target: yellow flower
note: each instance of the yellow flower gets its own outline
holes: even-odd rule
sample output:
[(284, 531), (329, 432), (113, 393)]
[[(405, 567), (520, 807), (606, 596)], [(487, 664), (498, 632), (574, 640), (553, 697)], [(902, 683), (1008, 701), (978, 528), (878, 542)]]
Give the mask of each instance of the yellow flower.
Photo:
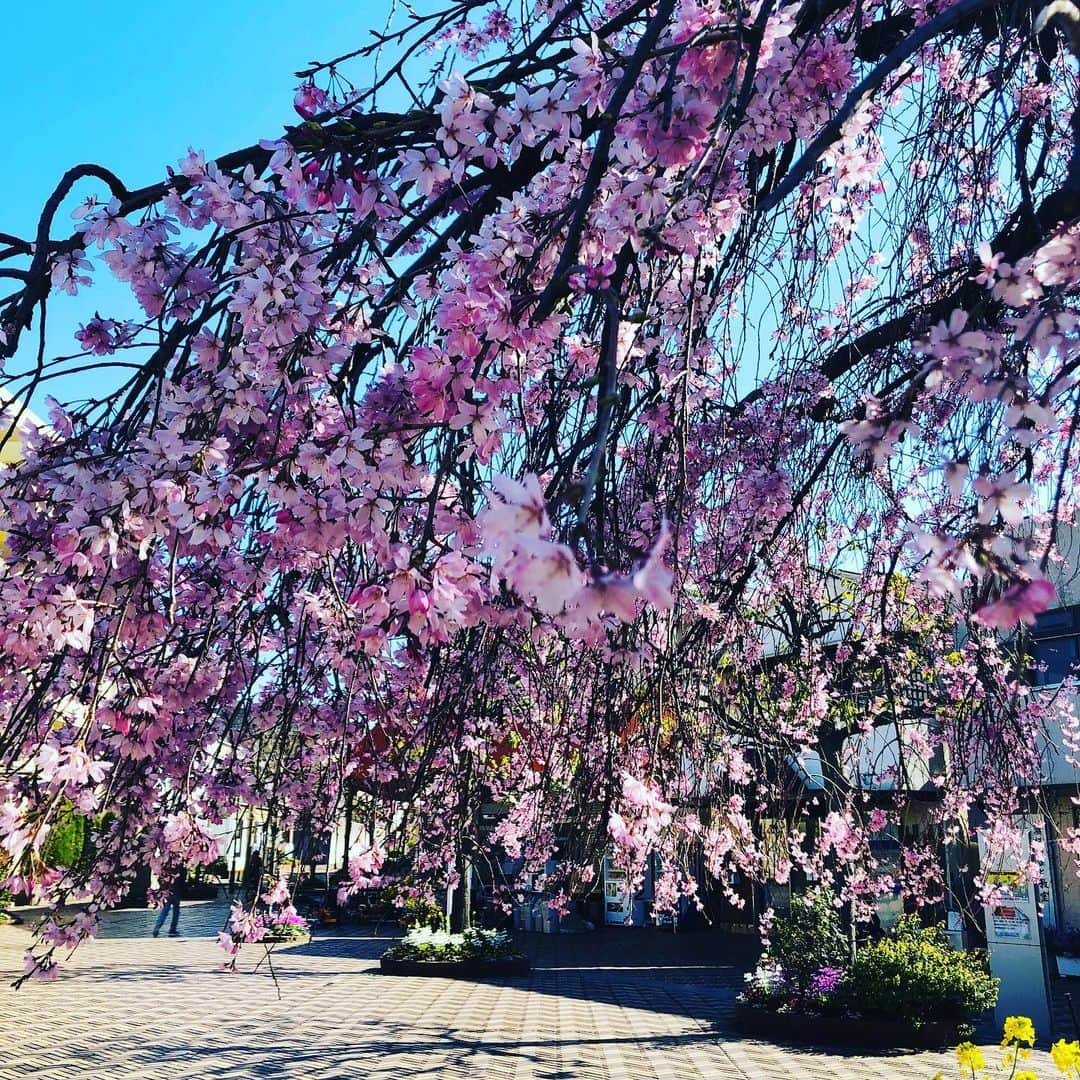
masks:
[(1032, 1019), (1022, 1016), (1011, 1016), (1006, 1018), (1003, 1033), (1002, 1046), (1018, 1043), (1033, 1045), (1035, 1041), (1035, 1032)]
[(1037, 1074), (1029, 1070), (1023, 1070), (1015, 1074), (1014, 1080), (1038, 1080)]
[(1052, 1045), (1051, 1056), (1060, 1072), (1067, 1073), (1074, 1069), (1080, 1067), (1080, 1041), (1076, 1040), (1069, 1042), (1062, 1039)]
[(956, 1050), (957, 1058), (961, 1069), (969, 1069), (973, 1074), (985, 1067), (985, 1061), (981, 1050), (969, 1041), (959, 1044)]

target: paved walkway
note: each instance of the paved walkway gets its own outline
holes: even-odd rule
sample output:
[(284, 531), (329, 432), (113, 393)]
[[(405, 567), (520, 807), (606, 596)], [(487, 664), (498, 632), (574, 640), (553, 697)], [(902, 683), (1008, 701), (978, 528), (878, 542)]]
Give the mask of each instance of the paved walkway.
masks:
[[(609, 930), (582, 937), (524, 935), (535, 969), (529, 978), (482, 983), (380, 976), (376, 961), (389, 941), (366, 932), (320, 934), (308, 945), (274, 949), (275, 978), (252, 971), (259, 954), (249, 947), (244, 971), (233, 976), (218, 970), (223, 955), (209, 936), (220, 927), (226, 908), (211, 903), (184, 907), (181, 939), (150, 938), (153, 912), (123, 911), (110, 915), (103, 938), (80, 948), (57, 981), (0, 990), (0, 1078), (10, 1080), (156, 1080), (285, 1077), (397, 1080), (716, 1080), (929, 1080), (938, 1071), (955, 1076), (952, 1054), (866, 1055), (787, 1048), (741, 1038), (731, 1028), (730, 1013), (743, 972), (756, 951), (753, 942), (711, 932), (673, 937), (648, 931)], [(26, 930), (0, 926), (0, 976), (19, 971)], [(1034, 1061), (1042, 1077), (1057, 1075), (1045, 1053)]]

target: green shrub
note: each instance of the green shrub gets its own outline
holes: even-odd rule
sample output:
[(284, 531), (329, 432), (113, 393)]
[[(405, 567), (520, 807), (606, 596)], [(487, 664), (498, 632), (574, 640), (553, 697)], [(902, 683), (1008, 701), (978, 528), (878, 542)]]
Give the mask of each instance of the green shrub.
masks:
[(991, 977), (984, 954), (953, 950), (939, 928), (922, 928), (915, 916), (901, 918), (892, 934), (881, 941), (865, 945), (859, 950), (851, 967), (847, 987), (849, 1009), (864, 1016), (900, 1020), (917, 1026), (931, 1020), (966, 1020), (975, 1018), (996, 1004), (999, 981)]
[(847, 968), (851, 952), (841, 927), (839, 916), (829, 894), (820, 892), (792, 896), (790, 914), (776, 918), (769, 933), (770, 944), (765, 956), (776, 963), (800, 994), (806, 994), (813, 980), (823, 968)]
[(411, 928), (417, 928), (422, 927), (437, 931), (444, 929), (446, 924), (445, 914), (439, 906), (430, 900), (420, 897), (409, 897), (402, 906), (406, 925)]
[(509, 935), (504, 932), (471, 928), (460, 934), (454, 934), (425, 927), (417, 927), (409, 931), (402, 941), (388, 949), (386, 955), (394, 959), (433, 962), (459, 961), (472, 959), (483, 960), (494, 960), (511, 958), (519, 956)]
[(229, 866), (224, 856), (221, 856), (210, 863), (196, 869), (196, 876), (203, 878), (224, 878), (228, 876), (229, 870)]
[(87, 844), (87, 820), (74, 812), (70, 805), (61, 811), (60, 816), (47, 835), (43, 844), (41, 854), (43, 860), (48, 866), (59, 869), (73, 869), (79, 864)]
[(266, 934), (261, 940), (270, 943), (288, 943), (305, 939), (309, 936), (310, 931), (307, 925), (285, 923), (271, 925)]

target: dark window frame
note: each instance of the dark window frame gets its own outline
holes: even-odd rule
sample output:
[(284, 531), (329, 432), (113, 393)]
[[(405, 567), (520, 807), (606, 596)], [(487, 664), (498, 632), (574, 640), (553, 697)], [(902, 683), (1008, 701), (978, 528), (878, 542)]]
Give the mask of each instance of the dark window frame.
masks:
[(1041, 646), (1050, 646), (1056, 643), (1068, 643), (1072, 651), (1069, 667), (1071, 674), (1080, 674), (1080, 603), (1043, 612), (1031, 629), (1028, 648), (1031, 660), (1028, 670), (1029, 681), (1032, 685), (1042, 687), (1053, 687), (1061, 684), (1064, 673), (1057, 668), (1042, 670), (1038, 666), (1043, 660), (1039, 652)]

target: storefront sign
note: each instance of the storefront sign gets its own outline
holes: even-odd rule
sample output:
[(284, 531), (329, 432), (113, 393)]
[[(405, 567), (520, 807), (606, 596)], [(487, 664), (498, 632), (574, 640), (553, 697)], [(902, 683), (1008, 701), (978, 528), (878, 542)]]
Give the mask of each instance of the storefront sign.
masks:
[(1008, 940), (1031, 941), (1033, 937), (1031, 921), (1025, 912), (1013, 906), (995, 905), (991, 907), (992, 935), (997, 940)]
[(992, 892), (984, 909), (991, 970), (1001, 982), (996, 1012), (999, 1025), (1008, 1015), (1025, 1015), (1031, 1017), (1040, 1036), (1049, 1037), (1052, 1033), (1048, 972), (1042, 935), (1036, 890), (1020, 871), (1028, 864), (1033, 846), (1039, 844), (1043, 835), (1041, 825), (1019, 818), (1016, 823), (1021, 830), (1020, 851), (1013, 853), (990, 853), (984, 833), (979, 834), (980, 858), (986, 883)]

